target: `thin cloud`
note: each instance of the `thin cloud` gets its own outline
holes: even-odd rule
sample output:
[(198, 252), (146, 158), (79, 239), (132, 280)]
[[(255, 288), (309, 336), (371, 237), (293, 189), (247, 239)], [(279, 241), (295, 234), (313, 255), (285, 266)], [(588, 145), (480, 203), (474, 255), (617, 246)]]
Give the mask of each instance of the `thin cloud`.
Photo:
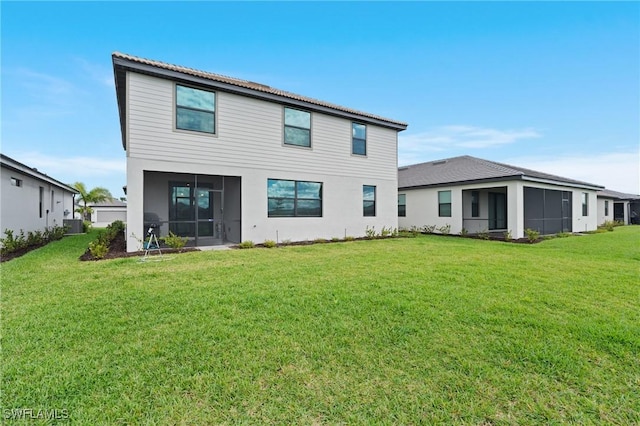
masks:
[(103, 176), (120, 175), (124, 176), (126, 172), (126, 162), (124, 158), (120, 159), (112, 159), (99, 157), (81, 156), (55, 156), (37, 152), (21, 153), (14, 158), (19, 161), (59, 180), (66, 182)]
[(31, 96), (41, 99), (43, 97), (53, 100), (63, 98), (73, 94), (76, 89), (72, 83), (64, 79), (52, 75), (39, 72), (24, 68), (20, 68), (12, 72), (20, 76), (20, 84), (25, 88)]
[(531, 128), (503, 130), (464, 125), (450, 125), (437, 127), (421, 133), (405, 136), (401, 134), (399, 138), (399, 164), (409, 164), (433, 159), (433, 154), (445, 151), (458, 150), (483, 149), (516, 143), (520, 140), (538, 138), (542, 136), (539, 132)]
[(502, 162), (582, 181), (604, 186), (608, 189), (625, 193), (640, 194), (640, 153), (636, 151), (625, 151), (600, 154), (571, 155), (548, 157), (516, 157), (503, 160)]
[[(12, 82), (21, 92), (20, 103), (13, 106), (8, 113), (12, 121), (16, 120), (25, 122), (21, 125), (30, 125), (35, 120), (50, 117), (57, 117), (71, 114), (76, 107), (78, 99), (85, 93), (69, 80), (45, 73), (26, 68), (15, 68), (3, 72), (10, 77), (4, 80)], [(3, 116), (3, 122), (7, 119)]]
[(533, 129), (529, 128), (518, 130), (502, 130), (482, 128), (470, 126), (446, 126), (441, 129), (445, 132), (448, 133), (456, 146), (468, 148), (485, 148), (514, 143), (522, 139), (526, 139), (539, 138), (541, 135)]
[(93, 63), (83, 58), (79, 57), (76, 57), (72, 59), (77, 63), (79, 67), (84, 73), (88, 77), (92, 80), (111, 89), (115, 86), (113, 74), (113, 70), (105, 67), (98, 64)]

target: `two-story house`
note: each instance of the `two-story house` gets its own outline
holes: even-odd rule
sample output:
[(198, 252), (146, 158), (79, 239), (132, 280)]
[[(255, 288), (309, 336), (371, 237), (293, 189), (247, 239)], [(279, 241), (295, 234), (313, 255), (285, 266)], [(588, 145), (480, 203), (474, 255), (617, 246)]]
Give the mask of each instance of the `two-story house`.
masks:
[(148, 226), (155, 223), (160, 237), (171, 232), (188, 237), (193, 245), (204, 246), (249, 240), (259, 243), (266, 240), (293, 241), (364, 235), (366, 227), (397, 227), (397, 136), (408, 124), (284, 91), (261, 84), (114, 52), (112, 56), (123, 144), (127, 158), (127, 250), (135, 251)]

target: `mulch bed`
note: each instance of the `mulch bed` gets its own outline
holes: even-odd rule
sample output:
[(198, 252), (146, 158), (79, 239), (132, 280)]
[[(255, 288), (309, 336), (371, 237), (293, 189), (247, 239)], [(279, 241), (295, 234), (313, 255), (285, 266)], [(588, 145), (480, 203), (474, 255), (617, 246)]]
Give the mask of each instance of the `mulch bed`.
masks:
[[(106, 259), (110, 259), (134, 257), (140, 257), (145, 255), (145, 251), (127, 252), (126, 247), (126, 240), (123, 233), (119, 233), (111, 242), (107, 254), (101, 259), (97, 259), (93, 257), (88, 248), (85, 253), (78, 259), (82, 261), (96, 261)], [(174, 249), (167, 247), (161, 247), (162, 254), (179, 253), (191, 252), (196, 251), (201, 251), (197, 248), (193, 247), (187, 247), (180, 249)], [(160, 254), (158, 250), (151, 250), (148, 255), (158, 255)]]
[(40, 244), (34, 245), (20, 249), (10, 253), (1, 256), (0, 258), (0, 262), (3, 262), (11, 260), (22, 256), (29, 252), (44, 246), (48, 243), (42, 243)]

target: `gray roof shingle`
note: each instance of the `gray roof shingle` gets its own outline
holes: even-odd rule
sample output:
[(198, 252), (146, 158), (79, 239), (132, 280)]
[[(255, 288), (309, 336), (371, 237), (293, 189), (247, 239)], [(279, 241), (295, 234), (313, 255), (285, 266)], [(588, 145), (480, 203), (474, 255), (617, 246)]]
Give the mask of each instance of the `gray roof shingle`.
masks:
[(597, 195), (598, 197), (609, 198), (624, 200), (636, 200), (640, 199), (640, 195), (620, 192), (607, 189), (603, 189), (605, 190), (598, 191)]
[(222, 84), (232, 87), (247, 89), (256, 94), (261, 94), (273, 96), (287, 100), (296, 101), (340, 112), (354, 115), (384, 123), (388, 126), (401, 130), (407, 129), (407, 123), (364, 112), (308, 97), (303, 96), (255, 82), (234, 78), (217, 74), (177, 65), (169, 64), (164, 62), (142, 58), (118, 52), (113, 52), (112, 57), (114, 65), (114, 69), (129, 64), (137, 64), (158, 70), (162, 74), (163, 71), (180, 75), (196, 77), (210, 82)]
[(534, 180), (573, 186), (587, 187), (593, 189), (602, 189), (602, 186), (519, 167), (468, 156), (461, 156), (417, 164), (399, 168), (398, 177), (398, 185), (400, 189), (419, 187), (439, 186), (451, 184), (464, 184), (478, 182), (513, 180)]

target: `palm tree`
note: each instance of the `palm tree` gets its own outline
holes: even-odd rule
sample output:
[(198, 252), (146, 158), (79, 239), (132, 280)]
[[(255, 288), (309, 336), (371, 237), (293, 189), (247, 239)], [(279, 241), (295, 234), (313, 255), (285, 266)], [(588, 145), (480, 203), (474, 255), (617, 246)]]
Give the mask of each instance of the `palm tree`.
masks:
[(81, 182), (76, 182), (71, 186), (79, 192), (78, 199), (83, 202), (83, 206), (76, 209), (76, 212), (80, 213), (84, 220), (90, 220), (90, 213), (92, 213), (92, 209), (87, 205), (90, 203), (97, 203), (113, 199), (113, 197), (109, 190), (103, 187), (95, 187), (88, 192), (85, 185)]

